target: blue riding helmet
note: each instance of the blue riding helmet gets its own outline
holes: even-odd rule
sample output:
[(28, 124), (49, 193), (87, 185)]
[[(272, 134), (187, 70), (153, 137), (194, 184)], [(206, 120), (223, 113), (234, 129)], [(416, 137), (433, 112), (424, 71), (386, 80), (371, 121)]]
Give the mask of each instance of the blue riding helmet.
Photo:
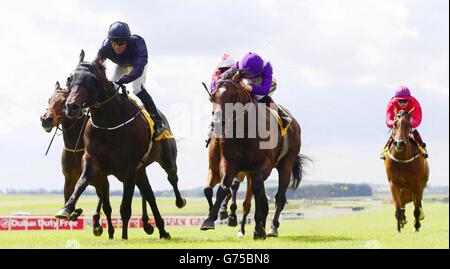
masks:
[(246, 72), (243, 77), (250, 78), (260, 76), (264, 69), (264, 62), (262, 58), (258, 55), (256, 53), (250, 52), (249, 51), (239, 62), (239, 69), (242, 69), (246, 71)]
[(128, 39), (131, 35), (131, 33), (128, 24), (124, 22), (117, 21), (110, 25), (108, 33), (108, 39)]

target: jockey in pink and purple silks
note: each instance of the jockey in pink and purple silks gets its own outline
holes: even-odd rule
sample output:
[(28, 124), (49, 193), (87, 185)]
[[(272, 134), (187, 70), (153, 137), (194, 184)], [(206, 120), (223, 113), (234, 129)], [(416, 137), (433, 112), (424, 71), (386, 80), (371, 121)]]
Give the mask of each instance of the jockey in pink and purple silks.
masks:
[[(423, 141), (417, 129), (417, 127), (421, 124), (422, 118), (422, 109), (420, 104), (417, 99), (412, 96), (409, 89), (405, 86), (400, 86), (396, 91), (394, 95), (388, 103), (387, 107), (386, 116), (386, 124), (388, 128), (392, 129), (394, 124), (394, 118), (397, 113), (401, 110), (407, 111), (410, 115), (410, 119), (411, 123), (412, 133), (416, 142), (418, 143), (425, 158), (429, 157), (426, 151), (426, 145)], [(390, 140), (389, 140), (383, 152), (386, 150), (389, 144)]]
[[(241, 80), (240, 85), (251, 94), (253, 100), (259, 103), (264, 103), (270, 107), (275, 107), (280, 117), (284, 127), (287, 127), (290, 123), (292, 119), (281, 107), (276, 104), (270, 96), (276, 89), (276, 83), (273, 77), (273, 71), (271, 63), (262, 59), (258, 54), (251, 52), (246, 54), (228, 70), (213, 78), (213, 82), (210, 87), (212, 91), (215, 87), (217, 79), (229, 79), (239, 70), (241, 73)], [(210, 131), (206, 142), (208, 146), (213, 129), (211, 124)]]
[[(271, 63), (262, 59), (257, 53), (249, 52), (239, 61), (235, 65), (232, 70), (226, 72), (231, 72), (238, 70), (241, 70), (241, 78), (243, 79), (240, 83), (243, 88), (251, 93), (253, 100), (259, 103), (264, 103), (268, 106), (275, 106), (282, 121), (285, 127), (289, 125), (291, 119), (287, 112), (276, 104), (270, 96), (276, 90), (276, 84), (273, 78), (273, 69)], [(227, 73), (222, 76), (226, 77)]]

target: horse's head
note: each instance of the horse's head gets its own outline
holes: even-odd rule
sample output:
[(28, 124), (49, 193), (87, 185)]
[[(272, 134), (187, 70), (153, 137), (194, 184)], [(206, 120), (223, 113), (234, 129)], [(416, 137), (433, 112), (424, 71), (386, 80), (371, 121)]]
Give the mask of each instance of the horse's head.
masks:
[(79, 62), (74, 72), (69, 88), (70, 94), (66, 103), (66, 115), (70, 118), (81, 118), (83, 114), (83, 109), (91, 106), (103, 98), (105, 98), (106, 93), (105, 88), (106, 79), (105, 70), (102, 64), (98, 62), (91, 63), (89, 62), (84, 62), (84, 51), (82, 51), (80, 55)]
[(59, 82), (56, 82), (55, 87), (53, 94), (48, 101), (48, 107), (46, 111), (40, 118), (42, 127), (47, 132), (51, 132), (52, 128), (58, 126), (62, 117), (64, 116), (65, 110), (65, 104), (67, 99), (69, 95), (69, 91), (61, 88)]
[(402, 110), (394, 116), (394, 124), (392, 132), (393, 144), (395, 147), (397, 152), (402, 152), (405, 146), (409, 139), (409, 135), (411, 131), (410, 114), (406, 111)]
[(245, 90), (240, 84), (241, 79), (239, 70), (232, 76), (232, 79), (225, 78), (218, 81), (216, 89), (213, 92), (211, 96), (211, 100), (213, 103), (214, 111), (220, 110), (225, 111), (225, 105), (228, 104), (234, 105), (238, 103), (246, 104), (252, 101), (250, 93)]

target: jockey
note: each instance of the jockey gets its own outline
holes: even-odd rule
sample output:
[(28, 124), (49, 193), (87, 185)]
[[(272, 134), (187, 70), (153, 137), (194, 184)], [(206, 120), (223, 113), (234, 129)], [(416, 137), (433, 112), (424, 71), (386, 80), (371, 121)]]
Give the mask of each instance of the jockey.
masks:
[[(240, 83), (243, 88), (251, 93), (253, 99), (259, 103), (264, 103), (268, 106), (275, 105), (284, 127), (288, 126), (291, 120), (290, 116), (280, 106), (276, 105), (272, 98), (270, 96), (276, 89), (276, 83), (272, 76), (273, 72), (272, 65), (268, 62), (264, 61), (257, 53), (249, 52), (239, 61), (235, 64), (234, 69), (243, 70), (241, 77), (244, 79)], [(226, 74), (222, 75), (226, 77)]]
[[(386, 114), (386, 125), (391, 129), (393, 128), (394, 120), (395, 115), (401, 110), (407, 111), (410, 115), (411, 124), (412, 132), (414, 139), (418, 144), (421, 151), (425, 158), (427, 158), (428, 154), (426, 150), (426, 145), (423, 141), (419, 133), (416, 128), (419, 126), (422, 120), (422, 110), (420, 104), (411, 94), (409, 89), (405, 86), (400, 86), (396, 91), (394, 97), (392, 97), (388, 104)], [(384, 159), (384, 154), (388, 149), (392, 136), (391, 136), (388, 142), (383, 150), (381, 158)]]
[[(218, 57), (216, 63), (216, 68), (213, 73), (211, 82), (210, 87), (210, 91), (212, 92), (214, 91), (216, 87), (217, 81), (221, 78), (222, 74), (234, 66), (236, 62), (233, 57), (228, 54), (224, 53), (224, 54)], [(212, 121), (209, 127), (208, 136), (206, 140), (205, 140), (207, 148), (209, 144), (214, 130)]]
[(107, 38), (104, 41), (94, 61), (103, 61), (108, 59), (117, 64), (112, 80), (118, 85), (128, 84), (132, 82), (133, 92), (141, 101), (155, 123), (155, 138), (162, 134), (167, 128), (164, 123), (151, 97), (144, 87), (146, 76), (146, 71), (148, 60), (148, 54), (146, 44), (143, 38), (135, 34), (131, 35), (130, 29), (127, 23), (118, 21), (110, 25)]
[(235, 65), (236, 61), (234, 60), (232, 56), (229, 55), (224, 53), (222, 56), (218, 57), (216, 64), (216, 68), (213, 74), (212, 79), (210, 86), (210, 91), (213, 92), (215, 88), (216, 84), (218, 80), (224, 72), (228, 70)]

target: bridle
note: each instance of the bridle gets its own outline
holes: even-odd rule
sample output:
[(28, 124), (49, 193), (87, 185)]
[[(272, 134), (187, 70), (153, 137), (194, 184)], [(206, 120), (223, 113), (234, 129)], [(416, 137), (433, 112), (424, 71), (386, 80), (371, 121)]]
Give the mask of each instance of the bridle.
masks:
[[(388, 151), (388, 155), (390, 159), (391, 159), (395, 162), (404, 164), (409, 163), (415, 160), (421, 156), (420, 152), (408, 159), (399, 159), (397, 158), (392, 154), (390, 148)], [(408, 112), (404, 111), (405, 112), (398, 113), (395, 115), (396, 121), (400, 120), (403, 117), (409, 114)], [(395, 141), (394, 137), (393, 136), (393, 131), (391, 135), (391, 136), (394, 141)], [(401, 140), (404, 142), (405, 142), (405, 144), (409, 142), (407, 138), (406, 141)]]

